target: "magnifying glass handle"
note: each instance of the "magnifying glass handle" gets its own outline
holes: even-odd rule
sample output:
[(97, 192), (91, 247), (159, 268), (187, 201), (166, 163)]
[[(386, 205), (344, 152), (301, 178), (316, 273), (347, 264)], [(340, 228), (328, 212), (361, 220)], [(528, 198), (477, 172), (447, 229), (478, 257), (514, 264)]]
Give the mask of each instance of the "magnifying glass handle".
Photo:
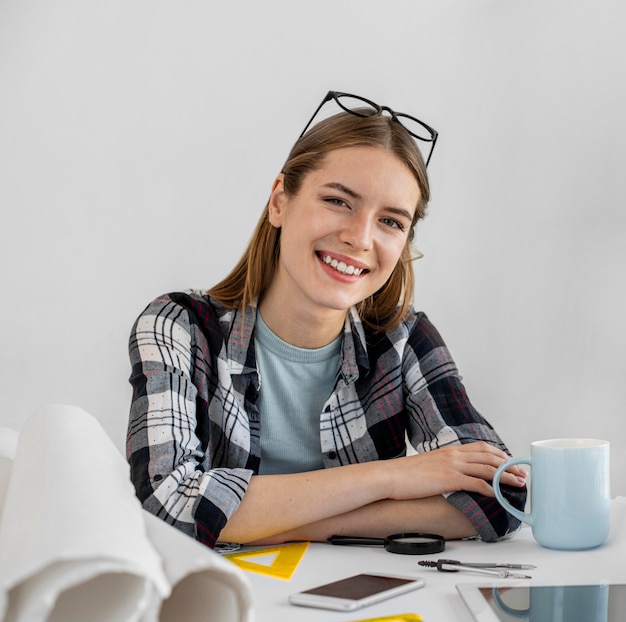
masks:
[(332, 545), (355, 545), (359, 546), (372, 545), (380, 546), (385, 544), (385, 539), (362, 537), (346, 536), (334, 535), (327, 539)]

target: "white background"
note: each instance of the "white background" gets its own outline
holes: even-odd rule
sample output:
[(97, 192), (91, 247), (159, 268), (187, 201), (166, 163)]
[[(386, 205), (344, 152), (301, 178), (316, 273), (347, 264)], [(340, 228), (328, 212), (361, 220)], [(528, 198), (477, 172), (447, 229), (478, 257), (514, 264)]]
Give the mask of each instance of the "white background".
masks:
[(416, 306), (426, 311), (447, 342), (475, 404), (499, 431), (515, 455), (527, 455), (531, 440), (560, 436), (594, 436), (612, 440), (613, 495), (626, 494), (626, 293), (626, 181), (625, 8), (614, 0), (343, 0), (236, 2), (137, 0), (0, 0), (0, 257), (1, 273), (0, 340), (1, 424), (18, 427), (35, 408), (50, 403), (74, 403), (95, 415), (123, 452), (129, 400), (127, 338), (135, 317), (153, 297), (171, 290), (208, 287), (226, 274), (243, 250), (291, 145), (327, 89), (355, 92), (423, 119), (441, 132), (430, 168), (433, 196), (428, 217), (418, 230), (417, 245), (426, 255), (416, 265)]

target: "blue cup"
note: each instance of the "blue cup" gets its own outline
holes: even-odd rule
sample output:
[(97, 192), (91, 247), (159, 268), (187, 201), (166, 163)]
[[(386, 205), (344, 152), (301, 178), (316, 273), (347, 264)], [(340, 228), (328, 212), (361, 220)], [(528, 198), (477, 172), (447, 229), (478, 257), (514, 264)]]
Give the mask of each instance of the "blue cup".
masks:
[[(548, 548), (563, 550), (580, 550), (596, 547), (604, 543), (608, 536), (610, 527), (610, 445), (608, 441), (593, 439), (574, 438), (537, 441), (531, 444), (531, 457), (509, 459), (496, 470), (493, 481), (494, 492), (499, 503), (511, 514), (532, 527), (533, 536), (538, 543)], [(531, 466), (530, 493), (530, 512), (523, 512), (511, 506), (500, 491), (500, 477), (507, 468), (520, 464), (526, 464)]]

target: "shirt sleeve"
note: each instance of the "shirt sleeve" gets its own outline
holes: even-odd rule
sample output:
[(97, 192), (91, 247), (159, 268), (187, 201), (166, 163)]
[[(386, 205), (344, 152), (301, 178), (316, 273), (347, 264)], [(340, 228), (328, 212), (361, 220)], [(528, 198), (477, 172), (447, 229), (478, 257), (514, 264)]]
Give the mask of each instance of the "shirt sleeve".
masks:
[(132, 482), (144, 508), (167, 522), (208, 545), (213, 546), (226, 522), (238, 507), (254, 471), (244, 468), (219, 468), (214, 465), (210, 449), (224, 440), (221, 429), (209, 421), (208, 404), (213, 396), (200, 396), (202, 392), (217, 392), (216, 382), (211, 382), (211, 364), (217, 360), (217, 354), (207, 352), (208, 343), (198, 344), (191, 327), (189, 311), (167, 297), (162, 297), (149, 305), (135, 322), (129, 340), (129, 352), (132, 371), (130, 381), (133, 389), (126, 448)]
[[(473, 406), (462, 383), (461, 378), (446, 346), (438, 332), (425, 315), (420, 314), (408, 340), (403, 362), (403, 368), (407, 394), (406, 403), (409, 417), (408, 428), (409, 441), (417, 452), (423, 452), (454, 444), (484, 441), (493, 445), (511, 455), (509, 450), (491, 425)], [(458, 491), (446, 494), (447, 500), (464, 513), (474, 526), (481, 540), (494, 541), (507, 536), (520, 528), (520, 521), (505, 511), (495, 498), (487, 497), (471, 492)], [(523, 510), (526, 500), (526, 490), (502, 485), (502, 492), (513, 507)]]

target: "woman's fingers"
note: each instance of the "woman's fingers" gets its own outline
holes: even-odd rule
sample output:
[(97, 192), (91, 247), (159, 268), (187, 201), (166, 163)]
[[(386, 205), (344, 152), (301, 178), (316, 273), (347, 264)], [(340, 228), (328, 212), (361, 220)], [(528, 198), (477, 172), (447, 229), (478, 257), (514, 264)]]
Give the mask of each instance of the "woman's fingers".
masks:
[[(393, 477), (394, 482), (392, 498), (417, 498), (461, 490), (471, 491), (488, 496), (494, 496), (491, 483), (498, 467), (510, 458), (508, 454), (482, 441), (463, 445), (456, 445), (430, 451), (396, 461), (392, 461), (394, 470)], [(521, 487), (525, 484), (525, 472), (517, 466), (512, 466), (503, 473), (501, 480), (502, 485)]]
[(522, 469), (518, 467), (512, 467), (504, 471), (499, 481), (503, 484), (520, 487), (524, 486), (526, 483), (527, 472)]
[[(461, 453), (467, 452), (468, 456), (468, 460), (475, 464), (480, 465), (480, 469), (472, 473), (476, 477), (483, 478), (487, 483), (492, 481), (496, 471), (504, 462), (511, 458), (507, 454), (499, 449), (482, 442), (461, 446)], [(527, 473), (522, 468), (517, 465), (513, 465), (505, 470), (500, 478), (501, 484), (519, 487), (525, 486)]]

